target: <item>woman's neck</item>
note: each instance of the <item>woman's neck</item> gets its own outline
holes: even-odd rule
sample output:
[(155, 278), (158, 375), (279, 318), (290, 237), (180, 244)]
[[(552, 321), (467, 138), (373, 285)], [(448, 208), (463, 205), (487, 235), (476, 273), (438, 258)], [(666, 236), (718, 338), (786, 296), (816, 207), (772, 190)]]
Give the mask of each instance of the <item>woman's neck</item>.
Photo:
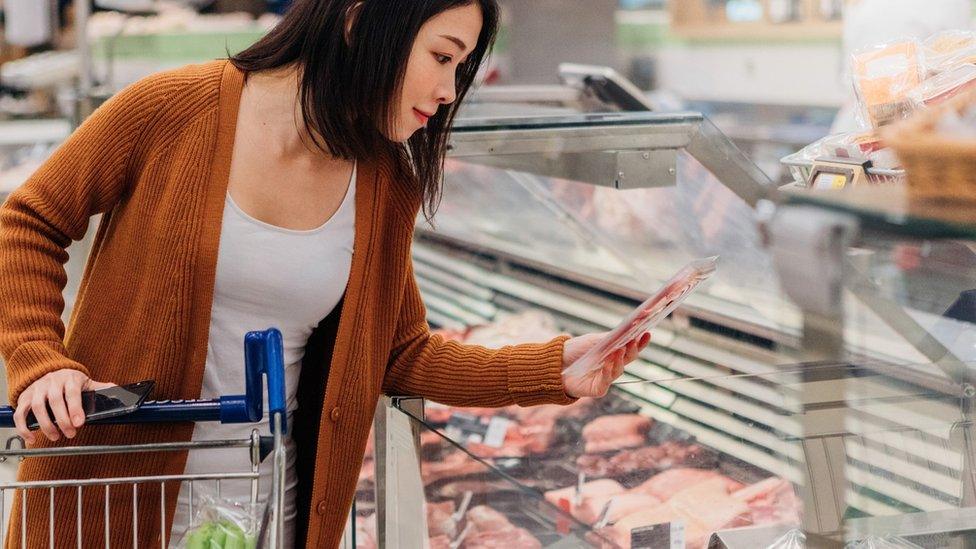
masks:
[(273, 145), (272, 153), (281, 158), (294, 159), (310, 155), (319, 156), (323, 154), (315, 145), (311, 135), (305, 124), (299, 99), (299, 90), (300, 74), (296, 67), (291, 66), (249, 74), (247, 79), (244, 92), (247, 96), (246, 100), (257, 124)]

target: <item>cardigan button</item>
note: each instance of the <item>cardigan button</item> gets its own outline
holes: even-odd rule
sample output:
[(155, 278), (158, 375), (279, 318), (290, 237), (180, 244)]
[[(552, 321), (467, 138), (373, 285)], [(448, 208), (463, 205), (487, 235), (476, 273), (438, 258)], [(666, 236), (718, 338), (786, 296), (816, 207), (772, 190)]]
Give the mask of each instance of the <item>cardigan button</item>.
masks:
[(339, 407), (334, 407), (330, 413), (330, 417), (333, 422), (336, 422), (339, 418), (340, 414), (340, 410)]
[(325, 515), (328, 509), (328, 506), (326, 501), (325, 500), (321, 500), (316, 506), (316, 510), (319, 515)]

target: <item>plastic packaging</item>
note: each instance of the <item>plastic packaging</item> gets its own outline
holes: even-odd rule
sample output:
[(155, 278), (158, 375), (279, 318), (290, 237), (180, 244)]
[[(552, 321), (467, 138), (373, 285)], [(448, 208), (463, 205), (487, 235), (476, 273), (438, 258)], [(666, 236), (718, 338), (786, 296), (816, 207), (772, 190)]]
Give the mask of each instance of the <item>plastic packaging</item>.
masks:
[(913, 40), (904, 40), (880, 46), (854, 54), (852, 62), (852, 70), (855, 89), (863, 120), (871, 127), (878, 128), (909, 117), (916, 109), (908, 94), (922, 82), (923, 70), (919, 44)]
[(936, 74), (953, 69), (965, 64), (976, 64), (976, 32), (960, 30), (950, 30), (933, 35), (924, 42), (923, 46), (925, 66), (929, 74)]
[(567, 377), (584, 376), (599, 369), (612, 354), (655, 325), (676, 309), (679, 304), (702, 282), (707, 279), (714, 273), (718, 258), (711, 257), (689, 263), (670, 280), (656, 293), (640, 305), (615, 328), (563, 372)]
[(222, 500), (218, 500), (207, 496), (203, 500), (192, 525), (183, 536), (177, 545), (177, 549), (256, 549), (260, 529), (255, 506), (238, 504)]
[(976, 64), (962, 64), (940, 73), (927, 79), (909, 93), (910, 97), (917, 107), (927, 107), (939, 104), (963, 92), (976, 88)]
[(806, 536), (801, 529), (791, 529), (768, 545), (765, 549), (805, 549), (806, 545)]
[(845, 549), (922, 549), (922, 547), (899, 537), (893, 536), (888, 536), (882, 537), (872, 536), (861, 540), (853, 541), (848, 543)]

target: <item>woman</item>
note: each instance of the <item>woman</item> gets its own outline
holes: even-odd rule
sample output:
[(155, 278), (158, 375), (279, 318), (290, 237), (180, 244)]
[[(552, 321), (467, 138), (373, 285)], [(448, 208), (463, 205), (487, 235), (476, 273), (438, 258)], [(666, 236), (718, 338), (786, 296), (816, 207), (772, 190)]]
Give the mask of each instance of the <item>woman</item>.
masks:
[[(306, 0), (297, 2), (273, 32), (231, 60), (188, 67), (150, 77), (127, 88), (91, 116), (20, 190), (11, 195), (0, 215), (0, 338), (19, 433), (33, 446), (48, 446), (66, 436), (74, 444), (148, 443), (225, 436), (233, 426), (116, 426), (82, 430), (79, 391), (150, 378), (157, 380), (156, 398), (187, 399), (241, 391), (242, 334), (272, 325), (283, 329), (291, 432), (286, 533), (301, 547), (334, 547), (349, 511), (374, 408), (381, 393), (421, 395), (451, 405), (491, 406), (569, 403), (576, 397), (602, 395), (649, 338), (646, 333), (585, 379), (563, 379), (562, 369), (594, 344), (598, 334), (493, 350), (451, 343), (430, 334), (409, 258), (412, 229), (421, 206), (429, 219), (437, 205), (447, 131), (495, 35), (499, 12), (494, 0)], [(97, 461), (68, 457), (25, 461), (19, 472), (20, 480), (195, 473), (213, 465), (180, 452), (136, 460), (111, 455)], [(66, 337), (60, 319), (66, 245), (82, 237), (90, 215), (103, 214)], [(160, 544), (160, 486), (140, 486), (139, 541), (143, 547)], [(46, 543), (48, 504), (46, 493), (28, 495), (29, 547)], [(67, 545), (75, 540), (75, 493), (57, 494), (54, 516), (57, 538)], [(132, 543), (128, 511), (111, 517), (113, 545)], [(101, 544), (102, 520), (89, 520), (81, 528), (85, 546)], [(165, 486), (166, 522), (173, 522), (179, 485)], [(82, 509), (102, 509), (102, 489), (85, 490)], [(111, 494), (113, 509), (128, 509), (132, 493), (117, 488)], [(38, 416), (43, 437), (27, 432), (23, 418), (29, 410)], [(19, 538), (19, 521), (12, 521), (11, 539)], [(187, 523), (182, 515), (173, 534)]]

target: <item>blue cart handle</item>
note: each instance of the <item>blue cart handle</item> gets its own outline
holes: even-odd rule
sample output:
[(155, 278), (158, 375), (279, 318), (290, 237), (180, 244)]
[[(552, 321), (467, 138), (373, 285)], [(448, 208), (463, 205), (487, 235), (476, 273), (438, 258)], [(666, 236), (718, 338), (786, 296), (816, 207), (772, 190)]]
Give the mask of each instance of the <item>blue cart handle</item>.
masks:
[[(271, 328), (264, 331), (257, 331), (246, 334), (244, 342), (245, 358), (245, 395), (222, 396), (216, 399), (146, 401), (137, 411), (121, 416), (91, 421), (91, 424), (126, 424), (218, 421), (225, 424), (256, 423), (263, 418), (263, 384), (262, 375), (267, 377), (269, 413), (272, 432), (274, 428), (274, 416), (281, 415), (282, 435), (287, 433), (284, 372), (282, 335), (278, 329)], [(14, 407), (0, 407), (0, 427), (13, 427)]]

